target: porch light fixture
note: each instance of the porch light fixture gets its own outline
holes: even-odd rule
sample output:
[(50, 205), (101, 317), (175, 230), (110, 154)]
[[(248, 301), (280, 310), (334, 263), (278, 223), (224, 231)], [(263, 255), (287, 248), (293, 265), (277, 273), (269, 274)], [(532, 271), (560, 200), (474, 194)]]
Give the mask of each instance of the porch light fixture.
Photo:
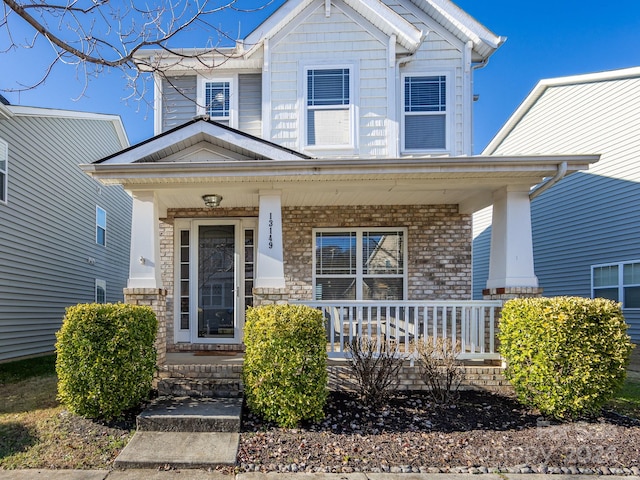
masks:
[(202, 198), (204, 202), (206, 207), (211, 208), (215, 208), (219, 206), (223, 198), (221, 195), (215, 194), (206, 194), (208, 195), (203, 195)]

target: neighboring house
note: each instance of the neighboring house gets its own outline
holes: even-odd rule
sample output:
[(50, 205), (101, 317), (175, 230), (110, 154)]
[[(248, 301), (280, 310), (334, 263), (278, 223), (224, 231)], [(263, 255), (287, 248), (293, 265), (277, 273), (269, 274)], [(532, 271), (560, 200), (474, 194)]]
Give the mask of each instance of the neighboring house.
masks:
[(77, 303), (122, 301), (129, 268), (128, 250), (131, 225), (131, 197), (120, 187), (106, 187), (83, 173), (78, 164), (89, 162), (129, 146), (120, 118), (116, 116), (10, 105), (5, 101), (0, 105), (0, 360), (54, 351), (55, 331), (60, 328), (66, 307)]
[(528, 190), (566, 161), (568, 172), (586, 169), (598, 156), (493, 158), (472, 156), (473, 72), (485, 63), (503, 41), (447, 0), (289, 0), (244, 40), (208, 59), (217, 66), (207, 70), (199, 63), (158, 51), (139, 53), (173, 68), (168, 78), (156, 78), (156, 137), (82, 168), (103, 183), (123, 185), (134, 196), (130, 278), (125, 295), (130, 302), (152, 302), (161, 318), (160, 346), (171, 352), (241, 348), (245, 307), (269, 302), (298, 301), (324, 308), (339, 344), (331, 347), (338, 355), (344, 346), (344, 323), (357, 322), (345, 331), (376, 326), (406, 341), (414, 334), (463, 335), (466, 355), (495, 358), (493, 311), (497, 303), (471, 303), (471, 214), (499, 199), (502, 249), (495, 249), (494, 295), (536, 292), (537, 282), (533, 270), (529, 223)]
[[(601, 160), (586, 172), (571, 175), (537, 197), (531, 206), (535, 269), (545, 296), (570, 295), (611, 298), (622, 303), (624, 313), (630, 327), (629, 332), (635, 342), (640, 342), (640, 138), (640, 67), (621, 70), (544, 80), (539, 83), (484, 151), (485, 155), (601, 154)], [(474, 295), (479, 299), (486, 280), (489, 262), (490, 212), (483, 212), (474, 219)]]

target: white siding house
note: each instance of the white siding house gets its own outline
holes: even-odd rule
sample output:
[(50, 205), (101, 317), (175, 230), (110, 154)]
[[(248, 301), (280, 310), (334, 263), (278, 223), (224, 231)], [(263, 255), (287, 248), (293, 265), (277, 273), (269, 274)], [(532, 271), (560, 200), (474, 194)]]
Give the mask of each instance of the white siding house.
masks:
[(79, 165), (126, 147), (128, 143), (119, 116), (103, 115), (0, 104), (0, 246), (0, 361), (18, 357), (54, 351), (55, 331), (60, 328), (66, 307), (73, 304), (100, 301), (123, 301), (122, 291), (128, 274), (128, 247), (130, 239), (131, 200), (121, 187), (107, 187), (84, 175)]
[[(634, 342), (640, 341), (640, 137), (640, 67), (621, 70), (543, 80), (534, 89), (485, 150), (486, 155), (577, 154), (598, 153), (602, 159), (587, 171), (564, 178), (533, 201), (531, 207), (535, 269), (545, 296), (574, 295), (589, 297), (602, 296), (620, 301)], [(478, 298), (486, 280), (491, 217), (489, 211), (474, 216), (474, 295)]]
[(216, 56), (202, 58), (216, 67), (152, 50), (138, 53), (140, 59), (173, 66), (167, 77), (156, 79), (156, 137), (83, 167), (86, 172), (105, 183), (123, 185), (133, 196), (133, 226), (127, 300), (153, 302), (163, 316), (167, 334), (158, 341), (169, 352), (242, 348), (244, 311), (251, 304), (287, 301), (306, 302), (326, 310), (333, 354), (342, 355), (345, 339), (364, 323), (405, 339), (431, 331), (463, 339), (466, 357), (495, 358), (495, 309), (500, 303), (471, 303), (471, 214), (496, 201), (502, 206), (497, 219), (500, 227), (492, 257), (494, 294), (535, 293), (538, 285), (533, 269), (528, 190), (565, 164), (569, 173), (585, 170), (598, 155), (555, 156), (471, 157), (472, 134), (473, 74), (504, 41), (446, 0), (289, 0), (246, 38)]

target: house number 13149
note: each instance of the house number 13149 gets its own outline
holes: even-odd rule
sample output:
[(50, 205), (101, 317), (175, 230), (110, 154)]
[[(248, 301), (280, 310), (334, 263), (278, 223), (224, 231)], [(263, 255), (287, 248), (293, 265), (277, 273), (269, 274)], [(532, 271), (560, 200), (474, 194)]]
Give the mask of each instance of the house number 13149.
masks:
[(269, 215), (269, 223), (268, 221), (269, 228), (268, 247), (269, 249), (273, 249), (273, 236), (272, 238), (273, 230), (273, 215), (271, 212)]

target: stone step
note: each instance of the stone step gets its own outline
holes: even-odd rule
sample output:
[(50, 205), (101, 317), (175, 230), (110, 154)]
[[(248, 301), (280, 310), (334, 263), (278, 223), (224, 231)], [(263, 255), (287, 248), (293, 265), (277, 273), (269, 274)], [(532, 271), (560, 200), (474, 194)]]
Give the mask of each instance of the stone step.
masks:
[(157, 386), (159, 395), (166, 396), (204, 398), (238, 398), (242, 397), (243, 391), (243, 384), (241, 378), (178, 378), (170, 377), (160, 379)]
[[(239, 433), (223, 432), (158, 432), (138, 431), (116, 459), (114, 463), (115, 468), (128, 469), (155, 469), (171, 467), (177, 469), (214, 469), (219, 466), (235, 465), (239, 442)], [(184, 478), (192, 478), (188, 474)]]
[(197, 399), (186, 397), (160, 397), (139, 415), (137, 419), (137, 431), (142, 432), (148, 431), (159, 432), (239, 432), (240, 428), (242, 405), (242, 398), (203, 398)]

